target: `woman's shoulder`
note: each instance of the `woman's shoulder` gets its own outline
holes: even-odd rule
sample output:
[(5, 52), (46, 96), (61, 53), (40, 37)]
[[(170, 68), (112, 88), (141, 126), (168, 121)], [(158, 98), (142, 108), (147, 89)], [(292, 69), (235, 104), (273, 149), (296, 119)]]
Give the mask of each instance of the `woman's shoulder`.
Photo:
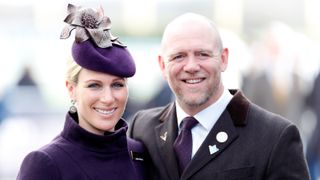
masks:
[(56, 137), (49, 143), (38, 149), (28, 153), (24, 158), (22, 161), (17, 179), (17, 180), (40, 179), (46, 179), (49, 177), (53, 178), (54, 177), (60, 176), (59, 165), (57, 160), (59, 155), (63, 153), (61, 149), (61, 148), (58, 147), (58, 144), (63, 144), (63, 142), (60, 135)]
[(27, 156), (23, 159), (17, 179), (17, 180), (46, 179), (49, 177), (55, 177), (59, 176), (59, 171), (52, 156), (47, 152), (40, 149), (40, 150), (33, 151), (26, 155)]

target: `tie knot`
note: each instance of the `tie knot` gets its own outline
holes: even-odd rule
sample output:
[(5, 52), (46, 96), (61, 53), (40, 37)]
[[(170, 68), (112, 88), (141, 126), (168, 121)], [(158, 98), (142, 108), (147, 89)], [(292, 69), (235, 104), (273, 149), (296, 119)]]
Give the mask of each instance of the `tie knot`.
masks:
[(198, 122), (194, 117), (187, 117), (183, 119), (182, 124), (181, 130), (182, 129), (187, 130), (191, 130)]

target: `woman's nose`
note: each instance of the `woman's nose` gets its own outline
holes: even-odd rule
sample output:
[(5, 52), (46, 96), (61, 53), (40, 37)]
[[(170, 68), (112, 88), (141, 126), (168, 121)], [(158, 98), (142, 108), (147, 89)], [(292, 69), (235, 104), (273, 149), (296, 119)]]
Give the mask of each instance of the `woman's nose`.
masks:
[(114, 100), (115, 99), (111, 90), (112, 89), (106, 88), (102, 91), (100, 100), (104, 103), (112, 103)]

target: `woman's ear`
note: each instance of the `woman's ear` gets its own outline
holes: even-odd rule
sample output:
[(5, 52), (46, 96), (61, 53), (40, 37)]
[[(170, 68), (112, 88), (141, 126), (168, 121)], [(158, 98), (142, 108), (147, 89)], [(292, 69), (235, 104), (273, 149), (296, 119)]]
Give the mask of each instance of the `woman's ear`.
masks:
[(75, 100), (76, 96), (76, 91), (75, 93), (76, 87), (74, 86), (76, 86), (74, 82), (71, 82), (67, 80), (66, 82), (66, 86), (68, 90), (69, 96), (71, 100)]

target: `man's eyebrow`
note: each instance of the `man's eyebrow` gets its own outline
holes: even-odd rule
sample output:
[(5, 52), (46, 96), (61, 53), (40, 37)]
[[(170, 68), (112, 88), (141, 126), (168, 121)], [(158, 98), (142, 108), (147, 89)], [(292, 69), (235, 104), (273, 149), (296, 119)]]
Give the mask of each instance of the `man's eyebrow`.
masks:
[(210, 50), (199, 49), (199, 50), (194, 51), (197, 53), (204, 53), (202, 52), (207, 53), (211, 55), (214, 55), (214, 51)]
[(171, 57), (175, 57), (173, 56), (184, 54), (183, 52), (174, 52), (176, 53), (171, 53), (166, 56), (170, 58)]

